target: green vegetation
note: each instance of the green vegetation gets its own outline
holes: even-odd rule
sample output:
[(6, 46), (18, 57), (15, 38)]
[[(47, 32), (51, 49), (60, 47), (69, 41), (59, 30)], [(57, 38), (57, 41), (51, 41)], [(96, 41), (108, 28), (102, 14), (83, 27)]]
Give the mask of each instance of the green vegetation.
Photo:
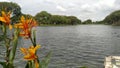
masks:
[[(20, 49), (24, 56), (23, 57), (25, 61), (26, 59), (26, 66), (23, 68), (48, 68), (48, 65), (50, 60), (51, 52), (48, 53), (43, 59), (39, 60), (39, 58), (37, 54), (37, 50), (42, 46), (38, 44), (37, 45), (36, 38), (36, 30), (32, 29), (32, 28), (37, 26), (37, 22), (34, 19), (30, 18), (29, 18), (22, 16), (21, 17), (19, 21), (19, 23), (12, 25), (11, 20), (12, 19), (11, 16), (12, 12), (10, 11), (11, 12), (7, 11), (9, 12), (2, 11), (1, 13), (0, 20), (2, 24), (1, 26), (0, 24), (0, 30), (1, 32), (0, 37), (0, 41), (2, 44), (1, 46), (5, 47), (4, 49), (5, 53), (2, 55), (1, 53), (1, 57), (2, 56), (4, 61), (1, 61), (0, 59), (0, 65), (4, 68), (14, 68), (17, 66), (14, 63), (14, 62), (16, 55), (16, 51), (18, 51), (17, 47), (19, 43), (18, 43), (20, 39), (18, 38), (22, 37), (23, 39), (30, 40), (32, 44), (33, 45), (29, 46), (29, 48), (20, 47)], [(28, 14), (27, 16), (29, 16)], [(10, 33), (12, 34), (9, 34)]]
[(38, 23), (38, 24), (42, 26), (43, 24), (43, 26), (46, 25), (44, 26), (55, 25), (70, 25), (85, 24), (105, 24), (116, 25), (120, 25), (120, 10), (114, 12), (107, 16), (104, 20), (100, 21), (93, 22), (91, 19), (88, 19), (82, 22), (81, 20), (74, 16), (70, 16), (58, 15), (53, 15), (45, 11), (42, 11), (38, 13), (34, 16), (33, 16), (29, 14), (24, 14), (21, 12), (21, 8), (17, 3), (7, 2), (0, 2), (0, 12), (2, 11), (6, 11), (6, 12), (10, 11), (14, 13), (12, 13), (11, 21), (12, 19), (12, 24), (17, 23), (18, 23), (18, 19), (19, 20), (21, 16), (23, 16), (27, 18), (35, 18), (35, 19)]
[(92, 20), (90, 19), (87, 20), (81, 23), (84, 24), (93, 24)]
[[(10, 12), (8, 11), (12, 12), (12, 18), (11, 16), (12, 24), (17, 23), (19, 22), (17, 21), (21, 19), (19, 18), (22, 16), (29, 18), (31, 18), (32, 17), (33, 19), (33, 16), (29, 14), (24, 14), (21, 12), (21, 8), (17, 3), (9, 2), (0, 2), (0, 12), (3, 11)], [(0, 13), (0, 15), (1, 15), (1, 14)]]
[[(9, 2), (0, 2), (0, 12), (3, 11), (7, 11), (5, 12), (11, 11), (12, 13), (12, 17), (11, 20), (12, 18), (12, 23), (16, 23), (19, 19), (22, 13), (21, 14), (21, 9), (19, 5), (15, 3)], [(0, 15), (1, 15), (1, 14), (0, 13)]]
[(24, 14), (21, 12), (21, 8), (17, 3), (7, 2), (0, 2), (0, 13), (2, 11), (6, 11), (6, 12), (10, 11), (14, 13), (12, 13), (11, 21), (12, 19), (12, 24), (17, 23), (18, 23), (18, 21), (22, 15), (23, 16), (29, 18), (35, 18), (40, 25), (73, 25), (82, 24), (81, 19), (80, 21), (77, 17), (73, 16), (67, 16), (57, 15), (53, 15), (45, 11), (40, 12), (38, 13), (33, 17), (32, 15), (28, 14)]
[(120, 25), (120, 10), (116, 10), (118, 11), (113, 12), (109, 15), (103, 20), (106, 24), (119, 25)]
[(64, 25), (68, 24), (66, 25), (72, 25), (81, 24), (81, 20), (80, 20), (74, 16), (68, 16), (56, 15), (52, 15), (49, 13), (45, 11), (41, 11), (43, 12), (38, 13), (35, 15), (35, 19), (40, 23), (38, 24), (45, 24), (52, 25), (50, 24), (59, 25), (64, 24)]

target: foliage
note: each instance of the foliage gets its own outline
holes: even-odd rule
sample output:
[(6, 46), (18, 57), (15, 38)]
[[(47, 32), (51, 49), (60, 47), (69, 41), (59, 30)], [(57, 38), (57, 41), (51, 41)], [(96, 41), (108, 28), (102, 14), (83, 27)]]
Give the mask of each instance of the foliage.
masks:
[(82, 22), (81, 21), (81, 20), (74, 16), (70, 16), (58, 15), (53, 15), (45, 11), (42, 11), (38, 13), (34, 16), (33, 16), (29, 14), (24, 14), (21, 12), (21, 8), (17, 3), (9, 2), (0, 2), (0, 12), (3, 11), (7, 11), (5, 12), (11, 11), (12, 13), (12, 18), (11, 16), (12, 24), (18, 23), (21, 16), (23, 16), (29, 18), (36, 18), (34, 19), (38, 22), (39, 26), (40, 24), (43, 25), (69, 25), (84, 24), (107, 24), (120, 25), (120, 10), (118, 10), (114, 12), (113, 12), (107, 16), (105, 18), (103, 21), (98, 21), (94, 22), (93, 23), (91, 19), (86, 20)]
[(50, 23), (49, 19), (50, 21), (51, 14), (47, 13), (46, 11), (42, 11), (42, 12), (36, 14), (35, 18), (39, 23), (40, 24), (49, 24)]
[(23, 16), (29, 18), (35, 18), (35, 19), (38, 23), (40, 25), (70, 25), (85, 24), (99, 24), (103, 22), (91, 22), (93, 21), (89, 19), (83, 22), (81, 22), (81, 20), (74, 16), (70, 16), (58, 15), (53, 15), (49, 13), (46, 11), (42, 11), (38, 13), (34, 16), (33, 16), (29, 14), (24, 14), (21, 12), (21, 8), (17, 3), (7, 2), (0, 2), (0, 11), (4, 10), (7, 11), (12, 11), (13, 13), (12, 14), (11, 21), (12, 19), (12, 24), (18, 23), (21, 16)]
[(113, 24), (120, 25), (120, 10), (116, 10), (118, 11), (113, 12), (104, 19), (104, 22), (107, 24)]
[(82, 23), (80, 22), (82, 21), (73, 16), (68, 16), (56, 15), (52, 15), (49, 13), (45, 11), (41, 11), (43, 12), (38, 13), (35, 15), (35, 19), (40, 23), (38, 24), (56, 24), (54, 25), (64, 24), (73, 25), (78, 24)]
[(0, 2), (0, 12), (3, 11), (9, 12), (8, 11), (12, 12), (12, 19), (11, 17), (12, 23), (15, 23), (19, 20), (22, 13), (21, 12), (21, 8), (17, 3), (9, 2)]
[[(19, 22), (19, 23), (12, 25), (11, 24), (12, 20), (11, 19), (11, 12), (9, 12), (1, 11), (0, 22), (1, 20), (2, 25), (0, 25), (2, 33), (1, 31), (2, 36), (1, 34), (0, 38), (4, 40), (1, 40), (0, 41), (4, 41), (3, 42), (4, 45), (1, 45), (5, 47), (5, 52), (6, 50), (4, 58), (5, 59), (4, 61), (0, 61), (0, 63), (3, 67), (4, 68), (15, 68), (14, 62), (16, 54), (18, 44), (19, 40), (19, 37), (23, 37), (22, 38), (30, 40), (32, 44), (33, 45), (28, 48), (20, 48), (21, 52), (25, 55), (24, 58), (26, 61), (27, 59), (27, 63), (25, 67), (26, 68), (47, 68), (50, 60), (51, 52), (48, 53), (42, 61), (40, 61), (38, 56), (37, 54), (37, 50), (41, 47), (38, 43), (37, 45), (36, 38), (36, 31), (32, 29), (33, 27), (37, 26), (37, 22), (31, 17), (33, 16), (27, 15), (21, 16)], [(9, 36), (9, 32), (11, 33)], [(27, 17), (24, 17), (25, 16)]]
[(19, 10), (17, 9), (21, 10), (20, 6), (18, 4), (11, 2), (0, 2), (0, 11), (4, 10), (5, 11), (14, 11), (13, 13), (16, 14), (20, 11), (15, 11), (17, 10)]
[(87, 19), (89, 20), (85, 20), (84, 22), (81, 23), (84, 24), (93, 24), (92, 20), (91, 19)]
[(75, 25), (76, 24), (81, 24), (81, 19), (80, 21), (77, 17), (73, 16), (69, 16), (66, 18), (70, 20), (69, 24)]

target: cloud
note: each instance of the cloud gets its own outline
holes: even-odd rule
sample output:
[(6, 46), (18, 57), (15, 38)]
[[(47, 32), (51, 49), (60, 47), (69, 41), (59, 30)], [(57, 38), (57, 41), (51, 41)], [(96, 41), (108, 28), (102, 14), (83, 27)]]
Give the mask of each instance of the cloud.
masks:
[(59, 5), (58, 5), (55, 7), (61, 11), (66, 11), (66, 9)]
[(9, 2), (9, 0), (0, 0), (0, 2), (4, 2), (5, 1)]
[(47, 11), (52, 14), (65, 15), (72, 15), (78, 17), (80, 19), (84, 20), (88, 19), (92, 19), (94, 21), (100, 20), (104, 19), (107, 15), (116, 10), (119, 10), (120, 8), (120, 0), (0, 0), (1, 1), (9, 1), (18, 3), (21, 7), (22, 8), (22, 12), (24, 13), (28, 13), (34, 15), (37, 13), (41, 11)]
[(108, 0), (100, 0), (99, 3), (101, 5), (112, 7), (114, 6), (115, 0), (109, 0), (109, 3)]

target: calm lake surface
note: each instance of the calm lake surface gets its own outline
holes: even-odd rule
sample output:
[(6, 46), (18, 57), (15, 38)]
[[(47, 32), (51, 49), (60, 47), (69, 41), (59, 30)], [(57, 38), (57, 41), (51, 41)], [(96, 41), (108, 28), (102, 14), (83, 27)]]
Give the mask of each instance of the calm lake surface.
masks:
[[(37, 30), (37, 37), (38, 43), (39, 41), (42, 46), (42, 49), (41, 47), (42, 52), (40, 53), (47, 53), (48, 51), (52, 51), (52, 56), (51, 61), (49, 67), (50, 68), (79, 68), (81, 66), (87, 66), (89, 68), (103, 68), (104, 66), (104, 59), (106, 56), (115, 55), (120, 55), (120, 27), (118, 26), (99, 25), (78, 25), (76, 26), (67, 26), (45, 27), (38, 27)], [(41, 55), (42, 54), (38, 55), (41, 56)]]
[[(120, 26), (101, 25), (100, 25), (79, 25), (75, 26), (59, 26), (41, 27), (37, 27), (37, 42), (39, 45), (40, 43), (42, 47), (38, 51), (38, 55), (42, 58), (50, 51), (52, 51), (52, 55), (50, 63), (48, 68), (78, 68), (82, 66), (86, 66), (89, 68), (104, 68), (104, 60), (106, 56), (117, 55), (119, 56), (120, 54)], [(25, 66), (24, 65), (25, 61), (23, 63), (23, 59), (19, 56), (21, 56), (23, 55), (18, 53), (17, 58), (16, 64)], [(30, 41), (24, 40), (25, 41), (21, 41), (23, 47), (28, 47), (29, 44), (31, 44)]]

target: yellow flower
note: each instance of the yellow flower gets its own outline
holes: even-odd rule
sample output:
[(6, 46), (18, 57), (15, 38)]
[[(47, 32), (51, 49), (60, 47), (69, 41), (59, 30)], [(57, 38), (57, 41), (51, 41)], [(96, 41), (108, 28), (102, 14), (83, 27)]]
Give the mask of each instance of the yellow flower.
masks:
[(10, 27), (8, 28), (11, 29), (12, 29), (12, 25), (10, 23), (10, 16), (11, 12), (5, 13), (4, 11), (0, 12), (2, 13), (2, 16), (0, 16), (0, 21), (1, 21)]
[(25, 48), (20, 48), (21, 52), (25, 55), (24, 58), (24, 59), (29, 60), (33, 60), (37, 58), (36, 53), (37, 49), (40, 48), (40, 45), (35, 46), (37, 47), (31, 46), (27, 49)]
[(20, 36), (24, 36), (25, 38), (29, 38), (31, 35), (31, 31), (32, 27), (38, 26), (37, 25), (37, 24), (35, 20), (31, 19), (25, 19), (24, 15), (23, 17), (22, 15), (20, 22), (21, 23), (15, 24), (15, 28), (19, 28), (23, 31), (20, 32)]
[(21, 52), (25, 55), (24, 58), (26, 60), (30, 61), (34, 60), (35, 66), (37, 68), (39, 67), (39, 62), (38, 64), (37, 58), (38, 58), (36, 54), (37, 49), (40, 48), (40, 45), (36, 45), (36, 47), (32, 46), (31, 45), (28, 49), (24, 48), (20, 48)]
[(39, 64), (37, 60), (33, 61), (35, 62), (35, 67), (38, 68), (39, 68)]

